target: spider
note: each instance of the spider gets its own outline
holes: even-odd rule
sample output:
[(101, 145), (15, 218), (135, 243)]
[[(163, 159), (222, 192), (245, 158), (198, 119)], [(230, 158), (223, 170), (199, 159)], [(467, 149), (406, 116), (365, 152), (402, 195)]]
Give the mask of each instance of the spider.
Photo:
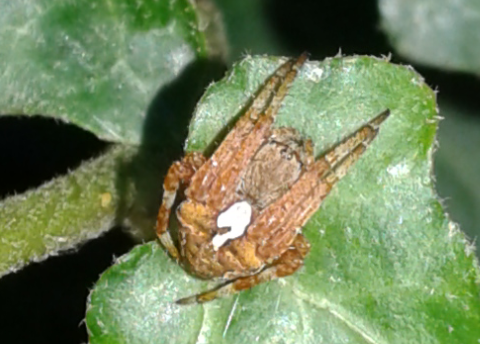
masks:
[[(158, 214), (156, 230), (160, 241), (174, 259), (199, 278), (220, 280), (224, 283), (214, 289), (178, 300), (178, 304), (202, 303), (242, 291), (264, 282), (291, 275), (301, 267), (310, 249), (310, 245), (302, 233), (302, 227), (317, 210), (334, 185), (345, 175), (347, 171), (360, 157), (377, 134), (381, 123), (389, 116), (389, 109), (384, 111), (337, 144), (316, 160), (313, 155), (313, 144), (311, 140), (303, 139), (294, 128), (271, 128), (290, 86), (307, 58), (305, 53), (297, 58), (288, 60), (265, 82), (245, 113), (237, 122), (209, 159), (198, 152), (188, 153), (183, 159), (172, 164), (165, 177), (163, 200)], [(184, 188), (183, 200), (176, 209), (176, 217), (178, 224), (178, 249), (168, 229), (170, 214), (180, 187)]]

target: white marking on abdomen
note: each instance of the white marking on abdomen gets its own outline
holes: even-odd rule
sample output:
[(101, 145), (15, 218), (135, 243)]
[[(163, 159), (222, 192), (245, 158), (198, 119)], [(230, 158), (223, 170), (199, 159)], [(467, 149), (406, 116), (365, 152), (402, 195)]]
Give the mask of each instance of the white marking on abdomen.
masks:
[(212, 242), (215, 252), (229, 240), (237, 238), (243, 235), (251, 221), (252, 209), (249, 203), (245, 201), (241, 201), (233, 204), (233, 205), (219, 215), (217, 219), (217, 227), (220, 228), (230, 227), (230, 229), (227, 233), (221, 234), (217, 234), (213, 237)]

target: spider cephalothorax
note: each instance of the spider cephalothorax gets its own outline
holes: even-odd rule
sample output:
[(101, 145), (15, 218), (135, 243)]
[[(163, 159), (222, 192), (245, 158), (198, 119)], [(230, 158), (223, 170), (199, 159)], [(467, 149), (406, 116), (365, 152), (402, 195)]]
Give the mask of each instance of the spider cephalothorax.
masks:
[[(302, 232), (302, 228), (319, 207), (332, 188), (346, 173), (349, 167), (357, 161), (378, 132), (379, 126), (389, 115), (389, 110), (383, 112), (318, 158), (314, 160), (311, 140), (304, 140), (294, 128), (272, 128), (275, 118), (289, 87), (307, 58), (305, 54), (283, 64), (266, 82), (245, 113), (237, 122), (210, 158), (206, 158), (199, 152), (188, 153), (181, 161), (173, 163), (165, 177), (163, 201), (157, 218), (157, 234), (169, 253), (193, 273), (201, 278), (222, 280), (224, 284), (213, 290), (179, 300), (182, 304), (207, 301), (246, 289), (263, 282), (292, 274), (301, 267), (310, 247)], [(179, 229), (179, 249), (174, 243), (167, 228), (171, 209), (181, 185), (186, 188), (182, 200), (176, 211)]]

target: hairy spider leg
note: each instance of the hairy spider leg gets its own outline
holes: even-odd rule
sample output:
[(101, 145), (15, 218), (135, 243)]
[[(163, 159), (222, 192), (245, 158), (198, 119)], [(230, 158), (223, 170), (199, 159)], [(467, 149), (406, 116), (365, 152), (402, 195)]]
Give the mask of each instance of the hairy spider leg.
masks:
[(311, 165), (315, 162), (314, 151), (314, 147), (313, 142), (311, 139), (307, 139), (305, 142), (305, 147), (306, 157), (305, 166), (303, 166), (304, 169), (308, 169), (310, 165)]
[(255, 98), (252, 104), (246, 112), (238, 121), (212, 156), (198, 172), (193, 179), (190, 188), (186, 191), (187, 197), (199, 202), (204, 202), (213, 209), (219, 211), (229, 204), (235, 201), (237, 196), (235, 190), (240, 173), (244, 167), (250, 160), (264, 141), (269, 137), (272, 125), (289, 88), (296, 76), (299, 68), (303, 65), (307, 58), (307, 54), (303, 54), (298, 58), (287, 61), (271, 76)]
[(162, 203), (157, 216), (156, 230), (158, 238), (159, 238), (162, 244), (169, 252), (171, 256), (177, 260), (179, 259), (179, 254), (177, 249), (168, 230), (168, 226), (171, 209), (175, 201), (178, 190), (181, 184), (188, 186), (189, 183), (192, 177), (201, 166), (205, 163), (206, 159), (200, 152), (190, 152), (180, 161), (174, 162), (170, 167), (165, 177), (163, 186), (164, 190)]
[(345, 175), (350, 167), (355, 163), (378, 134), (380, 124), (388, 117), (390, 112), (386, 110), (333, 147), (313, 163), (291, 187), (289, 191), (263, 211), (250, 226), (247, 232), (249, 239), (257, 242), (257, 257), (269, 263), (278, 258), (273, 253), (288, 249), (295, 236), (296, 232), (290, 229), (295, 228), (299, 233), (303, 226), (317, 210), (334, 185)]
[(303, 265), (304, 259), (310, 250), (310, 246), (308, 242), (302, 234), (298, 234), (288, 250), (283, 253), (275, 262), (267, 267), (257, 274), (250, 276), (238, 278), (212, 290), (178, 300), (176, 303), (182, 305), (207, 302), (219, 298), (234, 294), (244, 290), (249, 289), (259, 284), (293, 274), (296, 271)]

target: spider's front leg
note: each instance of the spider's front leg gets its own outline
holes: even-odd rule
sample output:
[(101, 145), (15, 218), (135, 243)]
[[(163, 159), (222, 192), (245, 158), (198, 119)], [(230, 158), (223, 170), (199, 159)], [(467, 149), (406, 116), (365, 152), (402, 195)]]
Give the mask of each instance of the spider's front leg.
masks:
[(310, 251), (310, 245), (302, 234), (298, 234), (289, 249), (283, 253), (280, 257), (269, 266), (257, 274), (238, 278), (212, 290), (207, 291), (203, 293), (178, 300), (176, 303), (184, 305), (187, 304), (202, 303), (237, 293), (243, 290), (249, 289), (259, 284), (283, 277), (291, 275), (303, 266), (304, 259)]
[(305, 62), (308, 56), (306, 52), (296, 59), (289, 60), (279, 67), (263, 86), (243, 116), (239, 119), (209, 160), (199, 171), (192, 181), (192, 186), (187, 195), (191, 199), (200, 202), (204, 202), (214, 209), (219, 211), (236, 201), (236, 189), (239, 177), (244, 167), (249, 163), (260, 147), (268, 138), (271, 134), (271, 127), (275, 119), (290, 86), (296, 77), (300, 68)]
[(193, 152), (188, 154), (180, 161), (174, 162), (169, 169), (165, 177), (163, 186), (164, 190), (162, 203), (157, 216), (156, 231), (158, 237), (162, 244), (169, 252), (171, 256), (177, 260), (179, 259), (179, 254), (177, 249), (174, 244), (168, 228), (170, 213), (176, 198), (177, 192), (181, 184), (187, 187), (189, 184), (191, 179), (199, 168), (205, 163), (206, 159), (200, 152)]

